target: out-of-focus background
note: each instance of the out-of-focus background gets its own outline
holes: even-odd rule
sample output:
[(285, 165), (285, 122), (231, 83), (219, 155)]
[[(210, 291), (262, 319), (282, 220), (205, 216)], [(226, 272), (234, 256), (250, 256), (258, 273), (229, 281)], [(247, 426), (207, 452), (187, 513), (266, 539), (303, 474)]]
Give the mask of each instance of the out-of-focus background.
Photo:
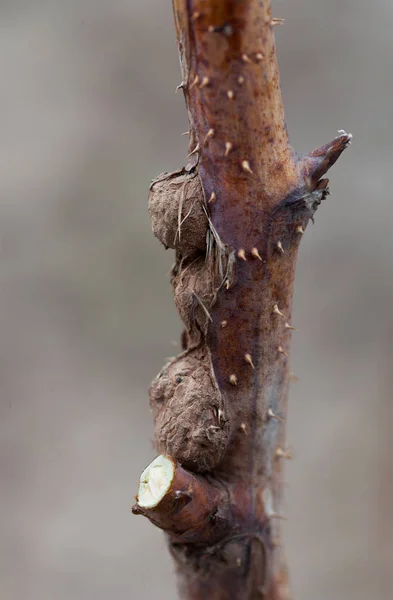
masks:
[[(128, 512), (141, 471), (154, 456), (146, 388), (167, 357), (178, 352), (180, 326), (167, 277), (173, 257), (152, 237), (147, 210), (147, 190), (151, 177), (184, 164), (188, 141), (180, 136), (187, 126), (182, 94), (173, 94), (180, 77), (170, 0), (2, 0), (0, 7), (0, 386), (1, 390), (0, 451), (0, 597), (5, 600), (173, 600), (177, 597), (171, 563), (161, 533), (145, 520)], [(331, 196), (320, 208), (302, 243), (297, 274), (293, 322), (299, 331), (293, 336), (292, 365), (301, 381), (291, 389), (288, 440), (297, 458), (287, 467), (287, 522), (284, 529), (295, 600), (386, 600), (393, 597), (392, 343), (392, 265), (393, 5), (391, 0), (276, 0), (273, 13), (287, 21), (276, 33), (288, 125), (294, 147), (303, 153), (332, 139), (341, 127), (354, 134), (354, 142), (331, 172)]]

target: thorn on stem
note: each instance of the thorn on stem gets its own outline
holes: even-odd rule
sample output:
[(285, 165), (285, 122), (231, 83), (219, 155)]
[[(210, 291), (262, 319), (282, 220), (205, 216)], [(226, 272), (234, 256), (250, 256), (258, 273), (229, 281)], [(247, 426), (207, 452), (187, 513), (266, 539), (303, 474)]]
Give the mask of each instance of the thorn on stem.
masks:
[(225, 154), (223, 155), (228, 156), (229, 152), (232, 150), (233, 146), (234, 145), (230, 142), (226, 142), (225, 146), (226, 150), (225, 148)]
[(246, 53), (243, 53), (241, 57), (243, 62), (246, 63), (251, 63), (251, 61), (249, 57)]
[(229, 90), (228, 89), (227, 94), (228, 99), (232, 100), (234, 98), (234, 94), (233, 90)]
[(285, 318), (285, 316), (280, 310), (277, 304), (276, 303), (273, 307), (273, 313), (277, 314), (278, 315), (283, 318)]
[(259, 53), (256, 54), (256, 60), (259, 62), (264, 60), (264, 56), (263, 54), (259, 52)]
[(285, 421), (283, 418), (275, 414), (271, 408), (269, 408), (267, 412), (268, 417), (279, 421), (280, 422), (284, 423)]
[(272, 18), (271, 21), (271, 25), (274, 26), (272, 27), (281, 25), (285, 23), (285, 19), (283, 18)]
[(278, 458), (283, 458), (287, 460), (289, 460), (293, 459), (293, 457), (291, 453), (285, 450), (284, 450), (280, 447), (278, 447), (275, 452), (275, 456)]
[(208, 141), (208, 140), (214, 137), (215, 132), (214, 129), (210, 128), (207, 133), (204, 139), (203, 144), (204, 146)]
[(238, 84), (241, 85), (243, 84), (245, 79), (244, 78), (243, 76), (239, 76), (237, 80)]
[(191, 19), (193, 21), (194, 21), (200, 18), (201, 17), (201, 13), (197, 11), (196, 11), (192, 14)]
[(259, 253), (257, 248), (253, 247), (251, 251), (251, 255), (255, 258), (258, 258), (261, 262), (262, 260), (262, 259)]
[(231, 374), (229, 379), (230, 383), (234, 386), (237, 386), (237, 378), (235, 374)]
[(198, 142), (194, 149), (190, 152), (188, 156), (191, 156), (196, 153), (199, 152), (200, 148), (200, 144)]
[(280, 239), (277, 243), (277, 248), (281, 254), (284, 254), (285, 252), (281, 241)]
[(182, 81), (176, 88), (175, 92), (177, 93), (180, 89), (184, 89), (186, 86), (186, 82), (184, 81)]
[(241, 260), (246, 261), (247, 261), (246, 254), (244, 249), (240, 249), (237, 253), (237, 255)]
[(208, 203), (213, 204), (216, 202), (216, 195), (214, 191), (211, 194), (211, 195), (209, 199)]
[(248, 173), (252, 174), (253, 172), (251, 168), (248, 160), (243, 160), (241, 164), (243, 170)]
[(285, 322), (285, 328), (287, 329), (296, 331), (296, 329), (287, 322), (286, 324)]
[(247, 435), (247, 427), (245, 423), (244, 422), (240, 424), (240, 429), (243, 433)]
[(228, 322), (227, 320), (223, 320), (222, 322), (221, 320), (220, 326), (221, 324), (221, 328), (225, 328), (227, 326)]
[(198, 84), (200, 80), (198, 75), (196, 75), (192, 83), (191, 84), (189, 89), (191, 90), (194, 86)]
[(206, 77), (203, 77), (202, 81), (199, 87), (202, 89), (208, 85), (209, 85), (210, 81), (209, 77), (205, 76)]
[(249, 364), (250, 364), (253, 369), (255, 369), (255, 366), (253, 362), (251, 354), (247, 353), (246, 353), (244, 357), (245, 361)]
[(298, 225), (300, 226), (297, 226), (295, 232), (296, 230), (296, 233), (301, 235), (304, 234), (304, 230), (302, 226)]
[(277, 350), (278, 350), (279, 353), (282, 354), (287, 357), (289, 356), (287, 352), (284, 351), (281, 345), (279, 345)]

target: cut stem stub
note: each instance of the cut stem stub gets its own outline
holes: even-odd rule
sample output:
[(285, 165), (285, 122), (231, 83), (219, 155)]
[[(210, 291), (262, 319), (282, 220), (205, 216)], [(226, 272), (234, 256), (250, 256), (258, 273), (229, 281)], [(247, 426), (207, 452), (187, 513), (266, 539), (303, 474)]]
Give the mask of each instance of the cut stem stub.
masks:
[(202, 476), (196, 475), (184, 469), (179, 463), (164, 455), (159, 455), (141, 474), (136, 502), (132, 507), (133, 514), (143, 514), (153, 523), (165, 531), (176, 541), (190, 542), (195, 540), (209, 542), (213, 542), (224, 535), (226, 524), (227, 498), (222, 489), (212, 485)]

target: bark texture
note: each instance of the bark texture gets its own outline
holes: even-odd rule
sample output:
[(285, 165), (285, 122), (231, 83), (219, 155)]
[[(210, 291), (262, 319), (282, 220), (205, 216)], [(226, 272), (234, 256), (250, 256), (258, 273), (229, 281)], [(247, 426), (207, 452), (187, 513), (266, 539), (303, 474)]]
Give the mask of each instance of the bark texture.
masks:
[(279, 522), (281, 507), (283, 461), (290, 456), (285, 447), (285, 424), (289, 378), (288, 357), (291, 332), (291, 309), (295, 266), (299, 243), (320, 202), (328, 195), (328, 179), (321, 179), (352, 139), (343, 131), (337, 138), (306, 156), (299, 156), (290, 146), (284, 117), (273, 31), (279, 20), (273, 19), (269, 0), (173, 0), (177, 38), (183, 77), (182, 85), (189, 114), (190, 153), (188, 165), (177, 173), (163, 174), (151, 184), (149, 206), (155, 234), (165, 246), (176, 249), (176, 261), (172, 275), (175, 303), (185, 326), (182, 354), (165, 366), (149, 389), (158, 452), (170, 456), (191, 479), (212, 490), (203, 501), (203, 515), (209, 506), (210, 526), (200, 537), (175, 536), (171, 527), (171, 514), (184, 521), (181, 529), (196, 531), (190, 507), (199, 500), (190, 483), (185, 510), (183, 497), (178, 497), (179, 509), (160, 507), (161, 518), (143, 513), (168, 533), (169, 546), (177, 564), (182, 598), (197, 600), (208, 598), (214, 600), (289, 600), (287, 569), (280, 541)]

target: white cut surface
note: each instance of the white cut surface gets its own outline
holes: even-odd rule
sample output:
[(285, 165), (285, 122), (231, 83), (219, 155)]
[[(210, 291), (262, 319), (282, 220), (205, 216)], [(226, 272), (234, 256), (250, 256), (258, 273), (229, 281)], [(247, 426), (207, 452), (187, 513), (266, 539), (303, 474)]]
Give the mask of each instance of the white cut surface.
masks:
[(138, 503), (141, 508), (153, 508), (157, 506), (170, 488), (174, 475), (174, 464), (170, 459), (160, 454), (141, 474), (138, 493)]

